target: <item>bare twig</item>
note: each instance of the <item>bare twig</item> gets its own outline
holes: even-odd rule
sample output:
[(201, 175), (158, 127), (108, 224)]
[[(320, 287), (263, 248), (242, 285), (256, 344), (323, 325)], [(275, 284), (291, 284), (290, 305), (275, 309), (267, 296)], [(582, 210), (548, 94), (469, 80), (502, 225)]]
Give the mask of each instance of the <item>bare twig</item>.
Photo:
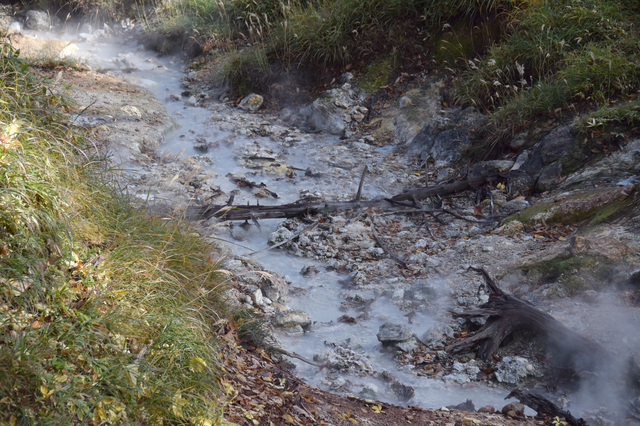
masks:
[(294, 352), (292, 353), (278, 347), (273, 347), (272, 349), (283, 354), (284, 355), (289, 357), (298, 359), (308, 364), (321, 368), (326, 368), (330, 366), (328, 362), (326, 363), (320, 364), (312, 361)]
[(365, 176), (368, 170), (368, 166), (366, 165), (365, 165), (362, 171), (360, 180), (356, 196), (354, 201), (359, 202), (361, 198), (361, 194), (363, 186)]
[(87, 110), (97, 102), (97, 99), (96, 99), (92, 102), (81, 111), (77, 115), (74, 119), (73, 122), (74, 122)]
[(405, 262), (397, 256), (391, 252), (379, 237), (375, 229), (373, 222), (372, 221), (371, 231), (377, 243), (389, 257), (390, 258), (403, 267), (406, 268), (407, 266), (406, 262)]

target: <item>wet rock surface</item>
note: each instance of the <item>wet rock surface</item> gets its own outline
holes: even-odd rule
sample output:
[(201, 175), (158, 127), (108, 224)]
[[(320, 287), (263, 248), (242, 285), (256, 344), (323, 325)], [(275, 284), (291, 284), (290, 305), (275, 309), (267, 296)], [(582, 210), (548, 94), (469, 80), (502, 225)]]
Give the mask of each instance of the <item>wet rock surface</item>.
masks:
[[(483, 265), (498, 281), (501, 288), (528, 301), (574, 328), (622, 353), (639, 353), (640, 340), (619, 323), (637, 325), (638, 291), (634, 278), (640, 268), (640, 245), (637, 204), (638, 140), (629, 141), (618, 151), (565, 177), (557, 159), (575, 154), (575, 137), (562, 125), (536, 141), (513, 141), (523, 158), (491, 160), (473, 165), (469, 172), (479, 176), (520, 169), (507, 186), (500, 180), (455, 196), (422, 200), (423, 212), (361, 210), (341, 211), (330, 216), (289, 219), (261, 228), (254, 221), (236, 225), (211, 221), (201, 224), (201, 232), (240, 245), (244, 249), (223, 249), (224, 267), (232, 272), (229, 301), (263, 313), (288, 343), (340, 329), (339, 335), (303, 355), (326, 367), (311, 369), (319, 384), (338, 392), (349, 392), (411, 404), (425, 396), (424, 381), (465, 393), (465, 386), (480, 385), (496, 391), (508, 386), (550, 382), (554, 374), (544, 359), (544, 346), (526, 336), (517, 336), (487, 361), (476, 360), (472, 351), (455, 354), (446, 352), (447, 345), (474, 332), (486, 319), (454, 318), (449, 311), (485, 304), (490, 296), (480, 277), (468, 271), (468, 265)], [(443, 107), (440, 82), (424, 78), (424, 86), (406, 93), (396, 108), (384, 108), (379, 129), (372, 131), (361, 124), (372, 105), (364, 106), (360, 96), (347, 82), (300, 111), (292, 111), (290, 125), (271, 112), (251, 113), (221, 102), (187, 75), (185, 85), (167, 89), (163, 94), (189, 92), (164, 106), (158, 102), (150, 81), (138, 80), (152, 89), (142, 89), (117, 75), (83, 71), (65, 71), (61, 78), (76, 83), (77, 115), (101, 93), (100, 100), (80, 115), (98, 145), (119, 151), (120, 162), (135, 165), (137, 174), (127, 176), (131, 193), (177, 210), (192, 203), (275, 203), (302, 200), (349, 200), (354, 197), (363, 165), (371, 171), (365, 180), (364, 198), (389, 197), (404, 190), (460, 178), (466, 173), (459, 163), (472, 144), (471, 129), (485, 120), (477, 112)], [(295, 278), (272, 272), (268, 260), (259, 264), (257, 250), (245, 247), (253, 237), (277, 247), (267, 251), (290, 254), (284, 262), (295, 266)], [(162, 144), (178, 119), (201, 113), (203, 121), (180, 128), (171, 142)], [(520, 405), (502, 409), (501, 419), (524, 419)], [(133, 59), (121, 56), (113, 66), (129, 68)], [(344, 332), (350, 329), (355, 341), (345, 343)], [(559, 388), (548, 393), (555, 399), (563, 390)], [(310, 312), (324, 313), (327, 318), (316, 319)], [(528, 192), (533, 188), (550, 193), (543, 195)], [(632, 407), (636, 393), (626, 395)], [(576, 407), (587, 413), (576, 395)], [(606, 315), (615, 306), (616, 319)]]

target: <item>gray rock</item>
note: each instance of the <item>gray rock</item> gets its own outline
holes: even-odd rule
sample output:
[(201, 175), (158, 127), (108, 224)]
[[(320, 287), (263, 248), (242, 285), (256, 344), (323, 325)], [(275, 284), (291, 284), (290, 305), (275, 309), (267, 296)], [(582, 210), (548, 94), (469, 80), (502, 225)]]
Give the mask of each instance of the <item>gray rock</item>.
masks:
[(562, 177), (562, 166), (559, 161), (557, 162), (543, 167), (536, 183), (536, 190), (543, 192), (548, 191), (556, 187), (557, 184), (561, 181)]
[(254, 291), (250, 295), (253, 302), (257, 305), (262, 305), (264, 302), (262, 292), (259, 288)]
[(278, 229), (269, 235), (267, 242), (268, 245), (274, 245), (287, 240), (291, 238), (294, 234), (293, 232), (284, 227), (279, 227)]
[(511, 169), (512, 171), (517, 170), (521, 168), (523, 164), (525, 164), (529, 158), (529, 151), (525, 150), (519, 154), (514, 163)]
[(412, 145), (410, 144), (420, 132), (423, 127), (422, 122), (418, 123), (410, 116), (413, 114), (403, 113), (406, 111), (408, 112), (414, 110), (413, 109), (402, 110), (395, 120), (393, 127), (395, 135), (395, 139), (400, 145), (409, 144), (409, 148), (412, 149), (412, 153), (421, 153), (421, 147), (417, 145)]
[(360, 397), (367, 399), (372, 399), (370, 400), (376, 399), (379, 391), (378, 387), (374, 384), (365, 384), (359, 394)]
[(417, 301), (430, 301), (445, 295), (451, 294), (452, 290), (446, 282), (436, 279), (419, 279), (413, 284), (405, 289), (405, 299)]
[(380, 326), (379, 331), (377, 337), (380, 342), (384, 344), (394, 344), (400, 342), (407, 341), (413, 338), (413, 332), (405, 325), (399, 324), (395, 324), (387, 322)]
[(503, 171), (508, 171), (514, 165), (514, 161), (508, 160), (492, 160), (488, 161), (481, 161), (473, 165), (473, 166), (469, 172), (469, 178), (475, 178), (485, 176), (491, 176)]
[(249, 111), (254, 112), (258, 110), (263, 104), (264, 100), (262, 96), (254, 93), (251, 93), (242, 99), (239, 104), (238, 108)]
[(440, 183), (448, 181), (455, 178), (458, 174), (457, 170), (453, 168), (447, 167), (440, 169), (436, 171), (436, 179), (435, 177), (436, 182)]
[(415, 391), (413, 387), (403, 384), (395, 380), (390, 386), (390, 388), (399, 400), (406, 402), (415, 396)]
[(355, 78), (353, 73), (349, 72), (345, 72), (340, 76), (339, 80), (341, 83), (345, 83), (349, 82)]
[(525, 171), (520, 170), (509, 172), (509, 181), (508, 179), (510, 195), (514, 196), (520, 194), (525, 193), (530, 190), (534, 187), (536, 183), (536, 179), (529, 173)]
[(197, 106), (197, 98), (193, 95), (189, 97), (186, 102), (189, 106)]
[(36, 10), (29, 10), (25, 16), (25, 24), (26, 28), (34, 30), (47, 30), (51, 28), (52, 22), (48, 13), (44, 11)]
[(504, 212), (510, 214), (521, 210), (528, 207), (531, 204), (522, 196), (520, 196), (506, 202), (502, 207)]
[(544, 164), (548, 164), (572, 153), (576, 144), (576, 139), (570, 132), (569, 126), (560, 126), (553, 130), (540, 141), (539, 149), (542, 160)]
[(415, 338), (416, 337), (414, 337), (410, 339), (405, 341), (395, 343), (394, 346), (401, 351), (406, 353), (410, 353), (415, 351), (419, 348), (419, 344)]
[(450, 129), (439, 133), (434, 140), (431, 148), (427, 151), (430, 157), (436, 161), (436, 166), (440, 165), (443, 166), (460, 159), (465, 152), (470, 148), (470, 144), (468, 136), (464, 133), (457, 129)]
[(5, 29), (8, 34), (14, 34), (21, 33), (22, 29), (22, 25), (17, 21), (12, 21), (5, 25)]
[(302, 109), (299, 115), (305, 119), (307, 123), (312, 129), (336, 135), (343, 135), (345, 131), (345, 125), (343, 120), (336, 107), (330, 106), (318, 99), (310, 105)]
[(401, 109), (409, 107), (413, 105), (413, 101), (409, 97), (405, 96), (403, 96), (399, 99), (398, 104), (399, 108), (401, 108)]
[(306, 276), (314, 275), (319, 273), (319, 271), (316, 266), (312, 265), (307, 265), (303, 267), (302, 268), (300, 272), (301, 275)]
[(421, 128), (419, 132), (415, 135), (411, 141), (408, 149), (410, 153), (414, 154), (428, 152), (433, 145), (433, 142), (438, 133), (439, 133), (443, 130), (440, 126), (432, 124), (427, 124)]
[(120, 109), (123, 113), (130, 117), (137, 119), (138, 119), (142, 118), (142, 114), (139, 109), (135, 106), (131, 105), (125, 105), (120, 108)]
[(633, 182), (619, 182), (627, 179), (631, 176), (640, 174), (640, 139), (635, 139), (625, 145), (619, 150), (604, 158), (597, 163), (590, 167), (583, 168), (570, 175), (567, 179), (559, 185), (563, 188), (586, 182), (598, 182), (607, 181), (613, 183), (624, 184), (628, 184)]
[[(350, 108), (354, 103), (357, 96), (351, 87), (350, 83), (346, 82), (339, 88), (330, 89), (325, 92), (325, 96), (323, 100), (327, 105), (332, 105), (341, 109), (346, 110)], [(360, 112), (360, 106), (356, 110)], [(366, 111), (366, 107), (364, 110)], [(355, 110), (352, 112), (356, 112)]]
[(472, 400), (468, 399), (464, 402), (459, 404), (446, 406), (448, 407), (446, 408), (452, 409), (470, 412), (475, 412), (475, 406)]
[(397, 288), (393, 293), (391, 299), (395, 302), (399, 302), (403, 300), (404, 296), (404, 289), (401, 288)]

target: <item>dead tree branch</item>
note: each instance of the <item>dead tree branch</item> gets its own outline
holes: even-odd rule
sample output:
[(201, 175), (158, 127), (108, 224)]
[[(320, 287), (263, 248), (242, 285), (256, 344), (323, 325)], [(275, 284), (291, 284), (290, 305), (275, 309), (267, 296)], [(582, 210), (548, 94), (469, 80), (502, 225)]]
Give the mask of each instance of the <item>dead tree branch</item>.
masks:
[(547, 340), (551, 354), (555, 353), (559, 367), (568, 368), (573, 372), (595, 371), (612, 357), (601, 345), (572, 331), (550, 315), (538, 310), (530, 303), (507, 293), (498, 288), (495, 282), (483, 268), (471, 268), (482, 273), (490, 290), (490, 297), (488, 302), (475, 308), (462, 312), (451, 312), (457, 316), (469, 317), (488, 316), (486, 324), (474, 334), (448, 346), (446, 350), (455, 351), (476, 345), (479, 359), (487, 360), (493, 355), (508, 336), (517, 331), (529, 331)]

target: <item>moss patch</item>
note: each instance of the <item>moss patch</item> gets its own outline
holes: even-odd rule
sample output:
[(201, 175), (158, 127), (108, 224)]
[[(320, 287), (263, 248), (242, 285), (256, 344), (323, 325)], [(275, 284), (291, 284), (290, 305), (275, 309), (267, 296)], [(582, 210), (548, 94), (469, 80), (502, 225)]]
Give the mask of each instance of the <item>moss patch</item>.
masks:
[(362, 75), (358, 80), (358, 87), (368, 92), (375, 92), (383, 85), (387, 84), (395, 68), (396, 59), (394, 55), (385, 55), (375, 60), (365, 67)]
[(538, 285), (559, 281), (569, 294), (575, 294), (588, 289), (598, 289), (603, 288), (608, 281), (608, 279), (614, 272), (615, 265), (613, 261), (605, 257), (589, 254), (579, 254), (574, 256), (570, 255), (559, 256), (551, 259), (542, 261), (529, 266), (524, 269), (527, 280), (533, 284)]
[(504, 223), (508, 223), (514, 220), (518, 220), (526, 225), (531, 225), (543, 220), (548, 223), (561, 223), (566, 225), (570, 224), (585, 223), (593, 225), (603, 221), (630, 205), (637, 197), (638, 192), (634, 186), (625, 187), (607, 187), (575, 192), (566, 196), (562, 195), (556, 197), (552, 200), (540, 202), (505, 219)]

